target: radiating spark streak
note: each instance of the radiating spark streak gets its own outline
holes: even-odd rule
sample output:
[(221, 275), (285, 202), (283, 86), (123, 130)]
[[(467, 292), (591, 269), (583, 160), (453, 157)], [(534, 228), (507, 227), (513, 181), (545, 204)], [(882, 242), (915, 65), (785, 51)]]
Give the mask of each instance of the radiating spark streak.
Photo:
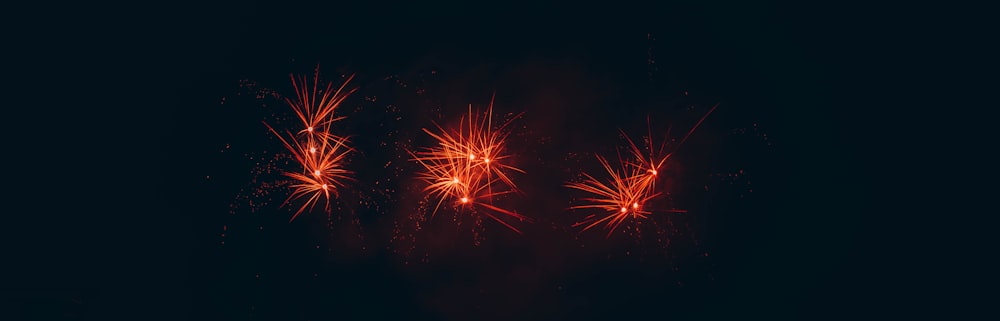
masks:
[(435, 146), (409, 152), (412, 159), (423, 166), (424, 171), (418, 175), (426, 184), (424, 191), (431, 198), (438, 198), (432, 214), (433, 217), (447, 199), (453, 200), (457, 206), (481, 206), (487, 216), (519, 233), (521, 232), (495, 214), (501, 214), (521, 220), (528, 220), (527, 217), (494, 205), (494, 197), (519, 191), (509, 172), (525, 172), (508, 164), (510, 156), (504, 153), (505, 142), (509, 132), (505, 130), (509, 124), (521, 114), (514, 117), (494, 130), (492, 118), (493, 100), (480, 120), (474, 112), (470, 104), (468, 116), (464, 115), (459, 120), (457, 129), (448, 130), (434, 122), (437, 132), (424, 128), (423, 131), (436, 141)]
[[(490, 210), (495, 211), (500, 213), (518, 218), (522, 220), (527, 220), (527, 218), (523, 216), (513, 212), (485, 203), (480, 203), (480, 205)], [(500, 223), (514, 231), (520, 234), (524, 234), (520, 230), (486, 210), (485, 214), (492, 219)]]
[[(573, 227), (583, 226), (582, 232), (602, 224), (608, 229), (607, 238), (629, 217), (640, 219), (646, 218), (652, 212), (645, 209), (642, 205), (662, 194), (655, 190), (655, 183), (662, 168), (666, 161), (718, 106), (717, 103), (691, 128), (670, 153), (665, 153), (666, 139), (658, 150), (653, 148), (651, 129), (648, 138), (648, 154), (642, 151), (634, 141), (621, 131), (628, 143), (630, 159), (624, 160), (619, 151), (618, 157), (622, 168), (616, 169), (603, 156), (596, 156), (609, 178), (606, 182), (598, 179), (587, 173), (583, 173), (583, 181), (565, 184), (564, 186), (591, 194), (593, 196), (580, 199), (588, 203), (569, 207), (575, 210), (603, 210), (604, 215), (590, 214), (583, 220), (573, 225)], [(667, 210), (664, 212), (686, 213), (686, 210)]]
[(646, 191), (650, 193), (655, 189), (655, 184), (659, 172), (665, 163), (683, 144), (686, 140), (720, 104), (716, 104), (704, 115), (698, 121), (682, 138), (676, 145), (671, 153), (665, 153), (666, 145), (668, 140), (664, 139), (659, 149), (653, 149), (653, 138), (651, 128), (648, 124), (649, 120), (647, 116), (647, 127), (649, 131), (649, 136), (647, 136), (648, 148), (648, 154), (643, 152), (624, 131), (620, 131), (627, 141), (634, 160), (629, 162), (631, 166), (635, 166), (645, 169), (644, 175), (636, 176)]
[(718, 103), (712, 107), (694, 126), (690, 129), (680, 141), (678, 144), (678, 149), (686, 140), (704, 121), (719, 105), (719, 103)]

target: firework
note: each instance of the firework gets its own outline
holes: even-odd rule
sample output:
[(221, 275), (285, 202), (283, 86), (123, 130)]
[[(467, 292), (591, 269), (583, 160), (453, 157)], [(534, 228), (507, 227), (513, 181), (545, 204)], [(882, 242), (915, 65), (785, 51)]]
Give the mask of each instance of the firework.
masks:
[(289, 204), (299, 199), (306, 199), (289, 221), (291, 221), (307, 210), (312, 210), (321, 199), (325, 199), (325, 209), (329, 211), (330, 197), (337, 197), (339, 189), (344, 187), (344, 182), (350, 179), (351, 172), (343, 168), (343, 162), (352, 149), (346, 145), (349, 139), (329, 133), (331, 124), (345, 117), (335, 117), (334, 111), (355, 89), (344, 91), (348, 83), (353, 79), (353, 75), (334, 91), (333, 84), (329, 82), (324, 88), (319, 85), (319, 72), (317, 68), (311, 87), (306, 77), (290, 76), (296, 93), (295, 101), (289, 98), (285, 99), (301, 123), (302, 129), (294, 133), (288, 130), (283, 135), (265, 122), (265, 125), (281, 142), (301, 168), (297, 170), (283, 172), (284, 176), (291, 179), (290, 187), (292, 191), (282, 206)]
[(506, 139), (509, 132), (505, 130), (512, 120), (518, 118), (520, 114), (494, 129), (492, 115), (493, 100), (481, 118), (474, 113), (470, 104), (468, 117), (463, 116), (457, 129), (448, 130), (436, 123), (437, 132), (424, 128), (425, 132), (436, 140), (437, 145), (414, 152), (410, 152), (412, 159), (422, 165), (424, 170), (419, 177), (428, 184), (424, 189), (427, 197), (437, 199), (432, 216), (440, 209), (441, 205), (448, 201), (460, 208), (479, 206), (485, 209), (484, 214), (519, 233), (520, 231), (502, 219), (497, 214), (508, 216), (524, 221), (527, 217), (501, 207), (494, 205), (494, 197), (517, 192), (517, 187), (510, 176), (511, 172), (525, 172), (509, 164), (510, 155), (506, 154), (504, 149)]
[(296, 115), (302, 123), (303, 129), (298, 133), (305, 133), (311, 135), (319, 132), (321, 128), (326, 130), (332, 122), (343, 119), (343, 117), (334, 118), (334, 111), (356, 88), (344, 93), (344, 89), (354, 76), (350, 76), (335, 92), (333, 89), (333, 83), (328, 83), (324, 89), (320, 91), (319, 78), (319, 71), (318, 66), (315, 72), (311, 90), (306, 76), (297, 77), (291, 74), (292, 84), (296, 94), (296, 101), (286, 98), (285, 100), (292, 108)]
[[(602, 210), (602, 215), (590, 214), (583, 220), (574, 224), (573, 228), (583, 226), (582, 232), (602, 224), (608, 229), (607, 238), (628, 218), (643, 219), (653, 212), (643, 207), (650, 201), (662, 194), (654, 189), (658, 175), (666, 161), (676, 150), (666, 154), (666, 140), (658, 149), (654, 148), (651, 133), (646, 140), (648, 144), (647, 154), (622, 131), (621, 132), (628, 143), (629, 152), (624, 159), (619, 151), (618, 157), (621, 166), (616, 169), (606, 158), (596, 155), (608, 177), (605, 181), (583, 172), (583, 181), (565, 184), (564, 186), (591, 194), (591, 197), (581, 199), (585, 204), (569, 207), (574, 210)], [(680, 146), (716, 108), (716, 103), (675, 146)], [(660, 212), (685, 213), (685, 210), (670, 209)]]

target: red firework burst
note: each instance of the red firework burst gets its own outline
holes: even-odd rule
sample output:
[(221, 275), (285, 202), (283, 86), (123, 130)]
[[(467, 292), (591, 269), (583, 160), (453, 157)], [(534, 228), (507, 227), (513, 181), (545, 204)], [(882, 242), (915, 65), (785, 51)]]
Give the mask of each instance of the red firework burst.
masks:
[(265, 122), (268, 128), (283, 144), (292, 155), (292, 159), (301, 166), (301, 170), (289, 171), (282, 174), (291, 179), (290, 187), (292, 191), (282, 206), (299, 199), (306, 199), (289, 221), (291, 221), (308, 209), (312, 210), (321, 199), (326, 199), (325, 209), (329, 210), (331, 195), (337, 198), (339, 189), (344, 187), (344, 181), (351, 179), (350, 172), (343, 167), (343, 162), (352, 149), (346, 145), (349, 139), (329, 133), (331, 124), (345, 117), (335, 117), (334, 111), (355, 89), (344, 91), (348, 83), (353, 79), (353, 75), (334, 91), (333, 84), (329, 83), (322, 89), (319, 84), (319, 71), (317, 67), (311, 87), (305, 76), (297, 77), (292, 74), (291, 79), (296, 95), (295, 100), (287, 98), (285, 100), (291, 107), (301, 123), (302, 129), (294, 133), (286, 129), (284, 136)]
[(497, 213), (523, 221), (529, 218), (513, 211), (494, 205), (494, 197), (517, 192), (517, 187), (510, 176), (510, 172), (525, 172), (509, 164), (510, 155), (505, 153), (505, 142), (509, 132), (505, 130), (512, 120), (518, 118), (520, 114), (495, 129), (493, 127), (492, 112), (493, 100), (481, 118), (474, 113), (470, 104), (468, 116), (461, 119), (457, 129), (447, 130), (435, 122), (438, 132), (423, 129), (426, 133), (436, 140), (438, 145), (410, 153), (413, 161), (420, 163), (425, 170), (419, 176), (427, 185), (424, 189), (428, 198), (438, 198), (432, 217), (446, 200), (450, 200), (457, 206), (461, 208), (476, 206), (482, 207), (487, 216), (520, 234), (522, 232), (502, 219)]
[[(587, 173), (583, 173), (583, 181), (567, 183), (566, 187), (589, 193), (591, 197), (580, 199), (587, 203), (570, 207), (574, 210), (604, 210), (599, 214), (591, 214), (572, 226), (576, 227), (583, 226), (582, 232), (602, 224), (608, 229), (607, 238), (628, 218), (644, 219), (652, 212), (644, 208), (645, 204), (662, 194), (655, 189), (655, 184), (662, 167), (670, 156), (677, 150), (665, 154), (666, 142), (665, 140), (658, 150), (653, 147), (652, 136), (647, 137), (648, 145), (648, 153), (644, 152), (622, 131), (629, 145), (629, 159), (624, 159), (619, 152), (620, 168), (616, 168), (600, 155), (596, 157), (609, 177), (603, 181)], [(715, 104), (675, 146), (680, 146), (719, 105)], [(685, 213), (685, 210), (670, 209), (657, 212)]]

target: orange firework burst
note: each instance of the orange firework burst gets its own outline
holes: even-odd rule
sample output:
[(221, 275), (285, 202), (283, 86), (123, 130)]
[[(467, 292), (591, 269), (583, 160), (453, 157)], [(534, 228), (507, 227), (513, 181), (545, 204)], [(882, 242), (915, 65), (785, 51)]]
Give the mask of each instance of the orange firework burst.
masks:
[[(482, 119), (478, 117), (469, 105), (468, 121), (463, 117), (457, 130), (448, 131), (436, 123), (439, 133), (424, 129), (425, 132), (437, 141), (437, 146), (410, 153), (415, 161), (423, 165), (425, 171), (420, 174), (420, 178), (429, 184), (424, 189), (428, 196), (439, 199), (432, 213), (432, 217), (446, 200), (452, 200), (456, 206), (482, 206), (486, 215), (520, 234), (518, 229), (503, 220), (493, 213), (506, 215), (524, 221), (527, 217), (493, 205), (493, 197), (516, 192), (517, 188), (510, 176), (510, 172), (525, 172), (508, 164), (509, 157), (504, 150), (505, 139), (510, 132), (505, 131), (509, 121), (494, 129), (492, 123), (492, 110), (493, 104), (492, 100)], [(510, 119), (516, 119), (520, 114)]]
[(331, 195), (338, 196), (338, 189), (343, 187), (344, 181), (350, 179), (350, 172), (343, 168), (343, 163), (351, 148), (347, 146), (347, 138), (328, 133), (332, 123), (345, 117), (334, 117), (334, 111), (354, 90), (342, 91), (354, 76), (350, 77), (334, 92), (332, 83), (326, 85), (324, 90), (319, 87), (319, 72), (318, 67), (311, 88), (305, 76), (297, 78), (292, 75), (292, 83), (296, 93), (296, 100), (285, 99), (301, 122), (303, 129), (294, 134), (286, 130), (287, 138), (269, 125), (264, 123), (272, 133), (279, 138), (294, 160), (302, 166), (301, 170), (284, 172), (284, 175), (292, 180), (291, 186), (292, 192), (282, 206), (303, 197), (305, 201), (292, 217), (290, 222), (303, 212), (314, 208), (321, 198), (326, 198), (326, 210), (329, 210)]
[[(584, 179), (579, 182), (568, 183), (564, 186), (592, 194), (591, 198), (583, 198), (588, 204), (573, 206), (569, 209), (600, 209), (604, 211), (603, 216), (595, 214), (588, 215), (584, 220), (574, 224), (574, 227), (583, 226), (583, 232), (604, 223), (608, 231), (607, 238), (628, 218), (644, 219), (652, 212), (644, 208), (644, 204), (662, 194), (655, 190), (655, 183), (662, 167), (673, 152), (665, 154), (666, 140), (658, 149), (654, 149), (651, 134), (648, 138), (648, 154), (643, 152), (622, 130), (623, 135), (629, 144), (630, 159), (624, 160), (619, 152), (619, 161), (621, 168), (616, 169), (603, 157), (598, 154), (597, 158), (609, 176), (608, 180), (602, 181), (587, 173), (583, 173)], [(716, 108), (717, 104), (709, 110), (681, 140), (676, 146), (680, 146)], [(687, 211), (670, 209), (663, 212), (684, 213)]]
[(643, 168), (626, 163), (622, 169), (615, 169), (605, 158), (598, 155), (597, 158), (611, 178), (606, 183), (601, 181), (589, 174), (584, 173), (584, 178), (582, 182), (566, 184), (566, 186), (593, 194), (596, 196), (582, 199), (592, 203), (574, 206), (570, 209), (600, 209), (605, 211), (607, 215), (603, 217), (599, 217), (595, 214), (588, 215), (585, 220), (572, 225), (576, 227), (584, 225), (583, 230), (587, 230), (605, 222), (609, 230), (608, 237), (627, 217), (645, 218), (650, 212), (644, 209), (645, 203), (659, 195), (659, 193), (650, 193), (652, 179), (646, 178), (653, 175), (643, 171)]

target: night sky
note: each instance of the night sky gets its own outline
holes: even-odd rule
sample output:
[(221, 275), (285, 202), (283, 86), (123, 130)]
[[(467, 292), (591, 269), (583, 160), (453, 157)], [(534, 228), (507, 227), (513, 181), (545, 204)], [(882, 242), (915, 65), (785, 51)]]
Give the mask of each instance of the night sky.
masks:
[[(40, 58), (58, 66), (58, 73), (37, 73), (25, 81), (69, 84), (56, 108), (41, 108), (19, 121), (18, 135), (38, 138), (13, 145), (24, 158), (21, 168), (51, 172), (40, 176), (17, 173), (27, 181), (11, 201), (31, 210), (15, 210), (7, 262), (24, 262), (5, 275), (5, 311), (15, 318), (83, 319), (132, 318), (251, 320), (407, 319), (412, 320), (581, 320), (614, 318), (807, 319), (854, 316), (863, 310), (889, 315), (910, 301), (885, 299), (910, 284), (883, 264), (895, 256), (865, 242), (878, 238), (886, 220), (874, 216), (873, 185), (860, 183), (873, 172), (863, 142), (872, 121), (856, 103), (871, 85), (845, 82), (857, 76), (867, 39), (834, 23), (843, 11), (782, 5), (564, 6), (546, 3), (474, 5), (315, 3), (289, 1), (151, 6), (113, 20), (88, 19), (66, 12), (57, 15), (93, 28), (38, 26), (66, 41), (33, 40), (32, 44), (55, 48)], [(420, 169), (404, 151), (433, 143), (421, 128), (452, 127), (469, 107), (484, 109), (495, 93), (494, 116), (525, 113), (513, 121), (506, 149), (525, 174), (513, 175), (523, 193), (503, 198), (502, 204), (534, 219), (514, 224), (523, 234), (470, 213), (444, 209), (422, 222)], [(328, 213), (317, 208), (289, 223), (295, 207), (279, 207), (288, 190), (270, 187), (280, 177), (265, 170), (295, 167), (274, 159), (283, 149), (261, 122), (291, 130), (290, 110), (276, 95), (292, 95), (289, 74), (312, 76), (318, 65), (324, 82), (356, 74), (349, 86), (359, 88), (336, 112), (348, 118), (331, 127), (357, 148), (346, 164), (355, 177)], [(636, 139), (650, 131), (655, 142), (680, 138), (717, 103), (716, 109), (667, 162), (662, 188), (670, 194), (655, 205), (688, 210), (684, 213), (656, 213), (639, 226), (641, 235), (572, 228), (586, 213), (566, 209), (583, 195), (562, 186), (583, 172), (600, 172), (594, 153), (612, 157), (625, 142), (618, 130)], [(44, 100), (56, 84), (25, 94)]]

